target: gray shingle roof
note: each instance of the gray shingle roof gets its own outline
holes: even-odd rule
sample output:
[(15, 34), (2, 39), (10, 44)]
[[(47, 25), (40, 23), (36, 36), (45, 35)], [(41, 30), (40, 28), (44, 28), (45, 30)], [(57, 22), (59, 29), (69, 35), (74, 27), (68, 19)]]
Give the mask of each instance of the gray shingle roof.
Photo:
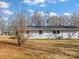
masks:
[(28, 30), (79, 30), (79, 28), (74, 26), (29, 26), (25, 29)]

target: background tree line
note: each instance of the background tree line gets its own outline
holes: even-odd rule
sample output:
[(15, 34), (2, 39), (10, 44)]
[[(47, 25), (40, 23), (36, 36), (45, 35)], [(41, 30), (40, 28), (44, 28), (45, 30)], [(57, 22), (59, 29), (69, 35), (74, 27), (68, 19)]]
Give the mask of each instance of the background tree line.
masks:
[[(26, 12), (26, 15), (24, 11), (25, 17), (27, 20), (27, 25), (25, 26), (78, 26), (79, 18), (79, 12), (75, 13), (77, 12), (72, 13), (72, 15), (68, 16), (70, 15), (65, 15), (57, 16), (59, 15), (55, 16), (57, 15), (49, 16), (49, 13), (46, 17), (46, 15), (42, 15), (44, 14), (39, 11), (35, 11), (31, 16), (28, 16)], [(15, 16), (14, 15), (14, 17), (15, 17)], [(11, 19), (10, 18), (10, 20), (11, 20)]]

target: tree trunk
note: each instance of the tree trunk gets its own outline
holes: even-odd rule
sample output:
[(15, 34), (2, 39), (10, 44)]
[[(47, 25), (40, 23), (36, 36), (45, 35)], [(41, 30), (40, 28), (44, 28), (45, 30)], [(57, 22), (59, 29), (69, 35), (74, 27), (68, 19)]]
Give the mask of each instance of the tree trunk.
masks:
[(21, 46), (21, 41), (22, 40), (18, 39), (18, 45)]

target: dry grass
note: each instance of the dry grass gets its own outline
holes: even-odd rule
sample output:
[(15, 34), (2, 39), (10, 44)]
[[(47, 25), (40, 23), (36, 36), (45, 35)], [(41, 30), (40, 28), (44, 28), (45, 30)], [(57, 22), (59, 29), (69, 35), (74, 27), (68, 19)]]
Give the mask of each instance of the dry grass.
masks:
[(12, 38), (10, 37), (12, 36), (0, 36), (0, 59), (79, 59), (79, 40), (30, 40), (26, 41), (25, 46), (19, 47), (17, 44), (16, 40)]

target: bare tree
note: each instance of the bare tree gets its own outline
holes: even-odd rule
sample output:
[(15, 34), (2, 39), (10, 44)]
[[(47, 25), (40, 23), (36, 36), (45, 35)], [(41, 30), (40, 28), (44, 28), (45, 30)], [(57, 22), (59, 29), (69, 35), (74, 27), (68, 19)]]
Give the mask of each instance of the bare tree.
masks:
[(42, 13), (38, 11), (35, 11), (35, 12), (32, 17), (31, 25), (34, 26), (44, 26), (45, 24), (45, 23)]
[(48, 21), (48, 26), (59, 26), (64, 24), (64, 20), (62, 16), (52, 16), (48, 18), (47, 23)]
[(10, 24), (11, 32), (12, 30), (15, 34), (17, 39), (18, 44), (21, 45), (25, 42), (24, 33), (26, 32), (27, 20), (24, 14), (25, 13), (17, 13), (16, 16), (12, 17), (12, 19)]
[(79, 12), (77, 13), (73, 13), (72, 18), (71, 16), (71, 20), (73, 20), (73, 22), (74, 26), (79, 27)]
[(57, 16), (51, 16), (53, 17), (48, 17), (47, 24), (48, 22), (48, 26), (52, 26), (57, 25)]
[(5, 32), (6, 28), (6, 23), (2, 16), (0, 18), (0, 30), (1, 32)]

